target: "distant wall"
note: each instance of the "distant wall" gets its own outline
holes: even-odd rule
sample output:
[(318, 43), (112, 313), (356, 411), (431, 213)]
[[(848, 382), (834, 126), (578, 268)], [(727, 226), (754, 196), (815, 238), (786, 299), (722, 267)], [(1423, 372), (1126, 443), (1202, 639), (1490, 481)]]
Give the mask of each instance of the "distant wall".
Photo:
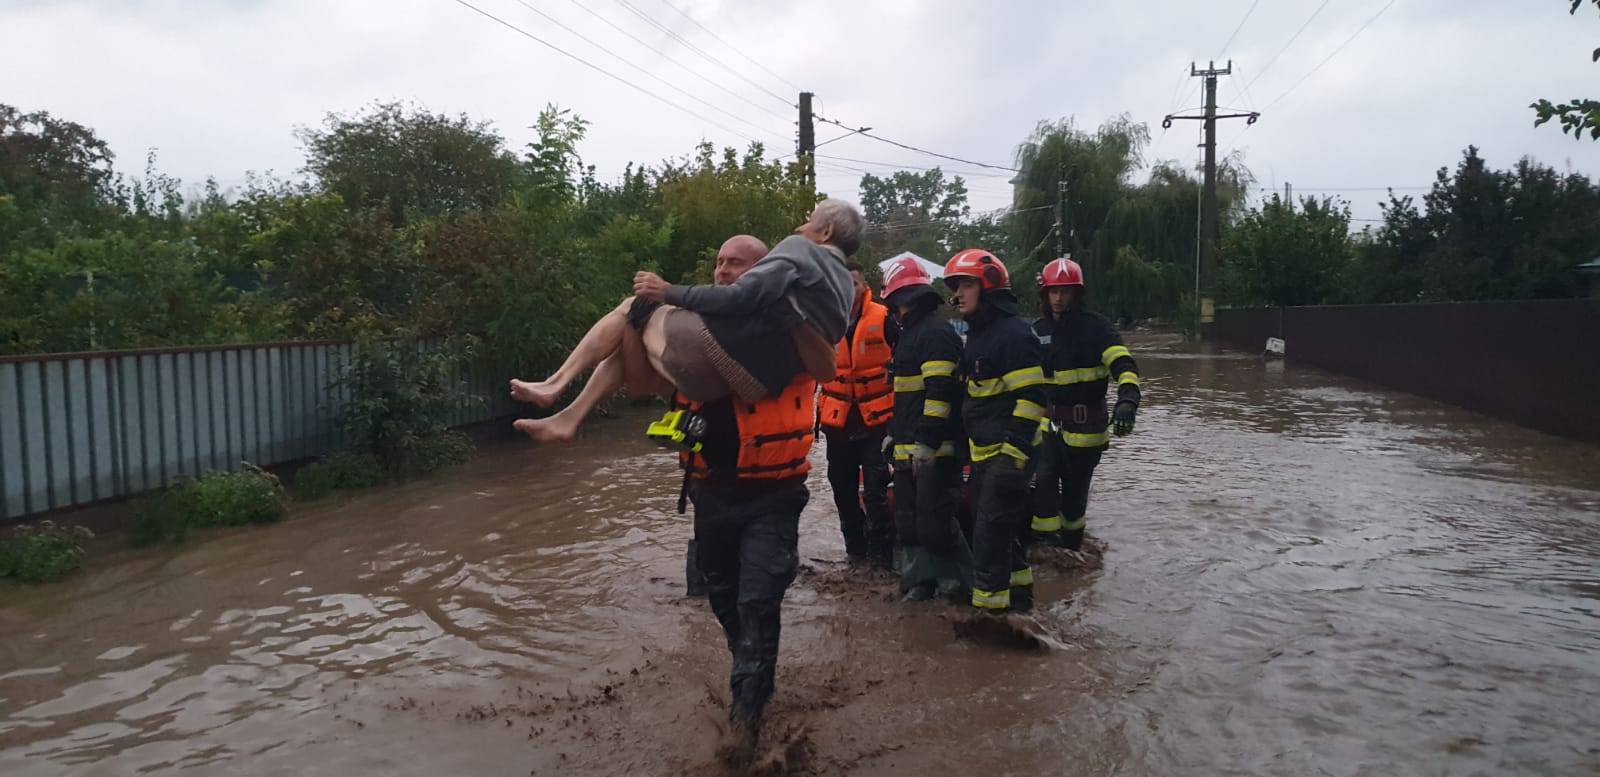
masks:
[(1549, 300), (1539, 301), (1226, 309), (1217, 311), (1217, 336), (1232, 346), (1260, 352), (1268, 336), (1285, 339), (1288, 359), (1435, 399), (1559, 435), (1600, 443), (1600, 300)]

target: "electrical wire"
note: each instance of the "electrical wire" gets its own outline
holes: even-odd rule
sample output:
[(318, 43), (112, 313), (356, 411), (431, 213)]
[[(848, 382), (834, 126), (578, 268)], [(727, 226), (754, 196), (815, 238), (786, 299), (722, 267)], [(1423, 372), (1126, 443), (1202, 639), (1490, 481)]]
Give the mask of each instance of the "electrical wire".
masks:
[(758, 110), (762, 111), (781, 121), (788, 122), (787, 118), (774, 112), (765, 106), (757, 103), (696, 71), (680, 62), (664, 51), (607, 18), (578, 0), (569, 0), (572, 4), (640, 45), (645, 47), (697, 78)]
[(857, 134), (908, 150), (939, 158), (984, 168), (1006, 171), (1017, 174), (1020, 170), (1010, 167), (974, 161), (927, 150), (870, 133), (863, 129), (853, 128), (839, 121), (814, 114), (816, 120), (836, 125), (846, 129), (857, 129)]
[(788, 107), (799, 109), (790, 99), (780, 96), (731, 67), (712, 55), (704, 51), (673, 30), (656, 20), (647, 13), (639, 9), (627, 0), (615, 0), (620, 4), (648, 23), (654, 26), (693, 52), (715, 64), (764, 93), (772, 97)]
[(1382, 16), (1395, 4), (1396, 0), (1390, 0), (1378, 12), (1369, 19), (1316, 66), (1292, 86), (1266, 106), (1270, 108), (1280, 102), (1319, 71), (1324, 66), (1338, 55), (1351, 43)]
[(732, 51), (761, 70), (792, 88), (797, 92), (804, 91), (802, 87), (774, 72), (758, 61), (745, 54), (739, 49), (719, 36), (670, 0), (661, 0), (661, 2)]
[(901, 169), (925, 172), (936, 169), (953, 174), (973, 177), (990, 178), (1010, 178), (1009, 174), (963, 171), (940, 167), (930, 167), (915, 165), (881, 162), (833, 155), (817, 154), (819, 158)]
[(737, 130), (728, 127), (615, 74), (604, 68), (547, 41), (465, 0), (452, 0), (455, 2), (513, 31), (587, 67), (611, 78), (647, 96), (697, 119), (729, 133), (743, 137), (753, 142), (760, 142), (755, 138)]
[(1294, 43), (1326, 7), (1330, 4), (1332, 0), (1324, 0), (1302, 24), (1283, 46), (1268, 61), (1246, 85), (1246, 90), (1263, 76)]
[(791, 138), (751, 122), (701, 98), (664, 79), (655, 73), (633, 62), (561, 21), (523, 0), (515, 0), (518, 4), (594, 47), (606, 53), (643, 74), (693, 100), (734, 120), (744, 124), (760, 132), (764, 132), (786, 142)]
[(1215, 59), (1220, 60), (1234, 41), (1259, 4), (1259, 0), (1254, 0), (1234, 30), (1216, 56)]

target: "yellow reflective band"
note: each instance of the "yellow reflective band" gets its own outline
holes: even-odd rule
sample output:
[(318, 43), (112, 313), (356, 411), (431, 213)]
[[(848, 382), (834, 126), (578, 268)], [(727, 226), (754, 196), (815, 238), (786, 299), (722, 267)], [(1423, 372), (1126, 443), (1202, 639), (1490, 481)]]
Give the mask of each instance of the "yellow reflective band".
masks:
[(1059, 514), (1049, 516), (1033, 516), (1031, 524), (1031, 530), (1035, 532), (1048, 533), (1061, 531), (1063, 528), (1063, 516)]
[[(907, 444), (895, 444), (892, 453), (894, 461), (905, 461), (910, 460), (917, 445), (913, 443)], [(957, 452), (953, 441), (945, 441), (939, 445), (935, 452), (935, 456), (947, 458), (955, 456)]]
[(954, 441), (944, 441), (936, 450), (936, 457), (954, 457), (957, 453)]
[(1109, 378), (1109, 370), (1103, 366), (1097, 366), (1075, 369), (1054, 371), (1050, 381), (1056, 385), (1071, 385)]
[(1009, 443), (996, 443), (984, 445), (980, 445), (968, 440), (972, 462), (981, 462), (1002, 454), (1014, 460), (1019, 468), (1027, 462), (1028, 455)]
[(1116, 359), (1126, 357), (1131, 358), (1131, 353), (1124, 345), (1115, 345), (1107, 348), (1102, 354), (1101, 361), (1108, 369)]
[(1049, 383), (1044, 376), (1042, 368), (1038, 366), (1032, 366), (1007, 373), (1002, 378), (1003, 382), (1011, 389), (1019, 389), (1037, 385), (1043, 385)]
[(1022, 569), (1012, 571), (1009, 582), (1010, 586), (1014, 587), (1025, 586), (1032, 586), (1034, 583), (1034, 577), (1031, 567), (1026, 567)]
[(1062, 526), (1063, 531), (1082, 531), (1086, 526), (1086, 517), (1081, 516), (1071, 521), (1065, 522)]
[(893, 384), (893, 390), (898, 393), (922, 391), (924, 387), (923, 377), (920, 375), (912, 376), (895, 376)]
[(1130, 371), (1119, 374), (1117, 381), (1119, 385), (1130, 384), (1136, 386), (1140, 386), (1140, 379), (1138, 375)]
[(994, 378), (985, 380), (970, 380), (967, 385), (967, 393), (970, 397), (979, 398), (997, 396), (1005, 392), (1007, 388), (1004, 378)]
[(996, 592), (991, 592), (973, 588), (971, 602), (973, 606), (988, 609), (1009, 609), (1010, 595), (1009, 589)]
[(1031, 444), (1036, 448), (1043, 443), (1045, 433), (1049, 422), (1047, 419), (1041, 419), (1040, 425), (1035, 429), (1034, 434), (1031, 440)]
[(950, 414), (951, 408), (949, 402), (934, 400), (925, 400), (923, 407), (923, 415), (926, 416), (940, 418), (948, 418)]
[(932, 360), (921, 363), (922, 378), (937, 377), (948, 377), (953, 375), (957, 366), (956, 362), (945, 360)]
[(1069, 447), (1088, 448), (1105, 446), (1109, 443), (1110, 437), (1108, 432), (1094, 433), (1087, 433), (1063, 432), (1063, 439)]
[(895, 444), (893, 448), (893, 455), (896, 460), (909, 460), (917, 445), (914, 442), (909, 444)]
[(1015, 417), (1022, 418), (1031, 421), (1037, 421), (1043, 418), (1045, 411), (1044, 406), (1028, 400), (1023, 399), (1019, 399), (1016, 404), (1012, 414)]

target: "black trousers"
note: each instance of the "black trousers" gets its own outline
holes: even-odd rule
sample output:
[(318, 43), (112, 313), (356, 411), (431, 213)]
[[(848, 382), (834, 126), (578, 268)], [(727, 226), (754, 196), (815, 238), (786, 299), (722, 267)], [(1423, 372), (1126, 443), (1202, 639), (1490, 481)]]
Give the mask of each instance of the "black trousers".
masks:
[(1023, 609), (1032, 604), (1032, 574), (1026, 560), (1021, 535), (1028, 522), (1028, 472), (1016, 467), (1015, 460), (1002, 454), (972, 465), (972, 477), (975, 490), (973, 545), (974, 572), (972, 605), (988, 610)]
[(756, 726), (772, 693), (779, 647), (781, 602), (798, 569), (798, 519), (810, 496), (802, 478), (767, 482), (743, 481), (730, 488), (694, 483), (689, 493), (694, 505), (696, 562), (703, 576), (712, 611), (723, 628), (732, 658), (730, 720), (737, 725)]
[(894, 507), (896, 545), (902, 555), (901, 584), (903, 589), (929, 585), (947, 589), (956, 586), (964, 588), (971, 586), (971, 554), (967, 539), (958, 522), (957, 513), (962, 485), (961, 462), (954, 458), (941, 458), (936, 461), (929, 477), (917, 478), (910, 461), (894, 462), (893, 473), (896, 497)]
[(1048, 435), (1039, 447), (1039, 461), (1034, 480), (1033, 515), (1030, 524), (1033, 534), (1043, 540), (1075, 549), (1080, 547), (1086, 524), (1086, 510), (1094, 471), (1100, 461), (1104, 447), (1085, 448), (1068, 446), (1059, 434)]
[(881, 449), (885, 431), (880, 427), (857, 439), (850, 439), (844, 432), (826, 432), (827, 474), (838, 513), (847, 553), (850, 557), (888, 563), (892, 553), (893, 523), (887, 501), (887, 491), (890, 474)]

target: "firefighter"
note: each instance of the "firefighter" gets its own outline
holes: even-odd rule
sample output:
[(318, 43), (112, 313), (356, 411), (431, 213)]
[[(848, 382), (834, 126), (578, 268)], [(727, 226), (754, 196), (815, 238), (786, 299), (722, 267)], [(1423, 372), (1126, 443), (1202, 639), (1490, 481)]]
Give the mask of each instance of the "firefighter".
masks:
[(868, 563), (887, 569), (891, 566), (892, 528), (887, 498), (889, 471), (883, 459), (883, 443), (895, 402), (889, 376), (889, 364), (897, 328), (884, 305), (873, 301), (860, 264), (847, 263), (855, 288), (849, 326), (843, 339), (835, 347), (835, 378), (821, 385), (817, 422), (826, 437), (827, 472), (849, 559)]
[(893, 310), (901, 329), (892, 360), (894, 409), (890, 427), (895, 495), (896, 567), (907, 602), (968, 595), (971, 587), (971, 552), (956, 517), (961, 485), (961, 461), (956, 444), (960, 437), (958, 421), (961, 387), (955, 375), (963, 348), (960, 336), (937, 313), (944, 301), (919, 261), (906, 256), (884, 271), (882, 296)]
[(1039, 342), (1027, 323), (1017, 316), (1017, 304), (1004, 263), (983, 249), (967, 249), (955, 254), (945, 267), (944, 282), (955, 292), (955, 301), (970, 328), (959, 369), (966, 387), (961, 413), (972, 464), (971, 479), (975, 494), (972, 548), (975, 566), (971, 602), (974, 607), (990, 613), (1031, 609), (1033, 577), (1020, 540), (1028, 519), (1028, 468), (1038, 440), (1046, 395)]
[(730, 728), (720, 753), (736, 763), (746, 760), (754, 753), (764, 708), (773, 692), (779, 645), (781, 602), (798, 569), (798, 521), (810, 495), (805, 483), (810, 467), (807, 457), (814, 439), (816, 381), (802, 373), (782, 393), (753, 403), (731, 396), (703, 404), (674, 397), (674, 409), (649, 428), (650, 437), (680, 447), (680, 465), (685, 471), (684, 497), (679, 499), (682, 512), (685, 498), (693, 503), (696, 559), (714, 615), (723, 629), (732, 658)]
[[(1043, 315), (1033, 327), (1045, 351), (1045, 374), (1050, 384), (1040, 461), (1035, 474), (1034, 504), (1031, 528), (1034, 540), (1078, 551), (1085, 533), (1087, 502), (1093, 473), (1109, 443), (1108, 424), (1117, 437), (1132, 433), (1141, 396), (1139, 373), (1130, 353), (1105, 317), (1084, 309), (1085, 283), (1081, 266), (1065, 256), (1046, 264), (1039, 279)], [(1115, 379), (1118, 398), (1108, 420), (1106, 401), (1108, 381)]]

